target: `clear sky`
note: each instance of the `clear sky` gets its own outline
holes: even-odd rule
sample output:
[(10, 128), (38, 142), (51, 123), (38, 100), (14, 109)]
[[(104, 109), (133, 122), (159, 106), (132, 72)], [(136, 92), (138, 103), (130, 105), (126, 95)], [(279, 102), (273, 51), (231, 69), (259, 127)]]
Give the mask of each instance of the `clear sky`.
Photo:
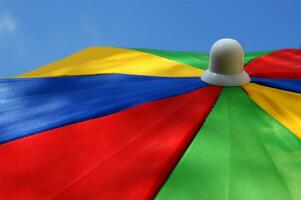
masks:
[(64, 57), (89, 46), (105, 46), (128, 47), (134, 48), (139, 47), (172, 50), (206, 52), (210, 51), (210, 46), (218, 39), (225, 37), (231, 37), (239, 40), (247, 51), (268, 50), (284, 48), (301, 48), (301, 0), (160, 0), (83, 0), (79, 1), (75, 0), (35, 0), (0, 0), (0, 77), (13, 76), (41, 66)]

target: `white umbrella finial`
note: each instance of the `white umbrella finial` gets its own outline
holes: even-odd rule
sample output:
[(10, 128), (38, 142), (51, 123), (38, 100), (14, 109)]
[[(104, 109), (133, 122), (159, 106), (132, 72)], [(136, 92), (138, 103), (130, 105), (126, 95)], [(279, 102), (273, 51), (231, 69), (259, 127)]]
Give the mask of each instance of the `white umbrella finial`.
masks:
[(250, 78), (248, 74), (244, 70), (244, 52), (239, 42), (233, 39), (221, 39), (216, 42), (213, 45), (210, 52), (210, 60), (209, 67), (201, 78), (205, 82), (213, 85), (226, 86), (239, 86), (244, 84), (250, 82)]

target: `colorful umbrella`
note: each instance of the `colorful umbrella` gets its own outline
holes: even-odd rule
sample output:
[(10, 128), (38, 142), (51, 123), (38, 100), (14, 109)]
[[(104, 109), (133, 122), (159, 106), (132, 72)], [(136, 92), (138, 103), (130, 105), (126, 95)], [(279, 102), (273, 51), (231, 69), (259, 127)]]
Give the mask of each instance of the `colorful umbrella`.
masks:
[[(215, 63), (210, 63), (211, 68), (206, 71), (209, 59), (209, 54), (197, 53), (103, 47), (91, 47), (58, 61), (14, 78), (0, 79), (0, 199), (154, 199), (301, 199), (301, 51), (294, 49), (249, 53), (245, 53), (245, 78), (251, 76), (251, 82), (236, 87), (216, 86), (230, 83), (226, 80), (230, 72), (214, 73), (214, 69)], [(224, 57), (217, 47), (217, 58), (211, 59), (222, 66), (232, 62), (229, 55)], [(216, 85), (208, 84), (211, 80), (219, 82)], [(207, 77), (221, 77), (215, 80)]]

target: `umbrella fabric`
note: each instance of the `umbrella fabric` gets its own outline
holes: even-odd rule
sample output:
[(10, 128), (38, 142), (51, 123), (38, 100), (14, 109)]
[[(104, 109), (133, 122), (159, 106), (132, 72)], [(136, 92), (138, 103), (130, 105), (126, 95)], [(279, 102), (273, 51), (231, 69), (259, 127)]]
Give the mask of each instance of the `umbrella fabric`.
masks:
[(301, 77), (300, 63), (301, 59), (301, 55), (300, 50), (294, 49), (283, 49), (261, 57), (251, 62), (247, 65), (245, 69), (250, 76), (266, 78), (281, 78), (296, 79), (300, 79)]
[(145, 53), (129, 49), (102, 47), (92, 47), (79, 52), (59, 61), (55, 62), (19, 76), (20, 77), (40, 77), (59, 76), (82, 75), (107, 74), (117, 73), (118, 74), (125, 74), (146, 75), (155, 76), (178, 77), (198, 77), (202, 72), (202, 70), (170, 60), (164, 59), (160, 57)]
[[(104, 117), (93, 119), (47, 131), (28, 137), (0, 145), (0, 179), (1, 197), (5, 199), (60, 199), (147, 199), (154, 196), (189, 143), (202, 122), (208, 113), (221, 90), (217, 87), (210, 86), (180, 96), (168, 98), (144, 104)], [(176, 126), (169, 126), (176, 123)]]
[(209, 116), (179, 163), (159, 193), (156, 199), (272, 199), (299, 199), (301, 195), (300, 185), (301, 183), (301, 174), (300, 170), (301, 162), (301, 142), (297, 137), (257, 106), (247, 95), (241, 88), (225, 88)]
[(1, 100), (0, 104), (2, 119), (0, 119), (0, 143), (5, 142), (46, 130), (73, 123), (110, 114), (139, 104), (185, 93), (206, 86), (205, 82), (200, 82), (198, 78), (175, 78), (121, 75), (97, 75), (95, 76), (52, 77), (29, 79), (8, 79), (0, 80), (0, 89)]
[(258, 83), (258, 84), (267, 86), (280, 89), (294, 92), (301, 93), (301, 80), (295, 79), (274, 79), (260, 78), (252, 77), (252, 82), (254, 83)]
[(208, 65), (208, 53), (176, 52), (145, 49), (127, 49), (107, 47), (92, 47), (72, 55), (66, 58), (14, 78), (0, 80), (0, 161), (0, 199), (194, 199), (299, 199), (301, 195), (300, 185), (301, 181), (301, 112), (300, 107), (301, 51), (293, 49), (247, 53), (245, 57), (246, 70), (251, 76), (252, 82), (241, 87), (225, 88), (207, 85), (199, 78)]
[(300, 104), (301, 100), (301, 94), (276, 89), (258, 85), (254, 84), (250, 84), (243, 86), (253, 100), (264, 110), (280, 122), (295, 134), (301, 139), (301, 108)]
[[(191, 66), (201, 69), (206, 70), (209, 64), (209, 54), (207, 53), (184, 52), (165, 51), (161, 50), (147, 49), (137, 49), (135, 50), (141, 51), (169, 59), (172, 60)], [(245, 55), (244, 64), (248, 63), (254, 59), (267, 54), (272, 53), (272, 51), (257, 51), (259, 52), (246, 53)]]

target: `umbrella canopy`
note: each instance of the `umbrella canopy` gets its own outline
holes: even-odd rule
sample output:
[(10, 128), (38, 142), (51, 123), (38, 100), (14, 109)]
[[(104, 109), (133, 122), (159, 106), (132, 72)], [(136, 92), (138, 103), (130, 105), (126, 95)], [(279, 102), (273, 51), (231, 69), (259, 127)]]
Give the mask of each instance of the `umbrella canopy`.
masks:
[(245, 54), (245, 71), (251, 76), (251, 82), (237, 87), (224, 87), (207, 84), (200, 79), (209, 64), (209, 55), (204, 53), (176, 52), (145, 49), (131, 49), (107, 47), (91, 47), (70, 56), (14, 78), (0, 79), (0, 199), (196, 199), (301, 199), (301, 50), (287, 49), (272, 51), (265, 51)]

